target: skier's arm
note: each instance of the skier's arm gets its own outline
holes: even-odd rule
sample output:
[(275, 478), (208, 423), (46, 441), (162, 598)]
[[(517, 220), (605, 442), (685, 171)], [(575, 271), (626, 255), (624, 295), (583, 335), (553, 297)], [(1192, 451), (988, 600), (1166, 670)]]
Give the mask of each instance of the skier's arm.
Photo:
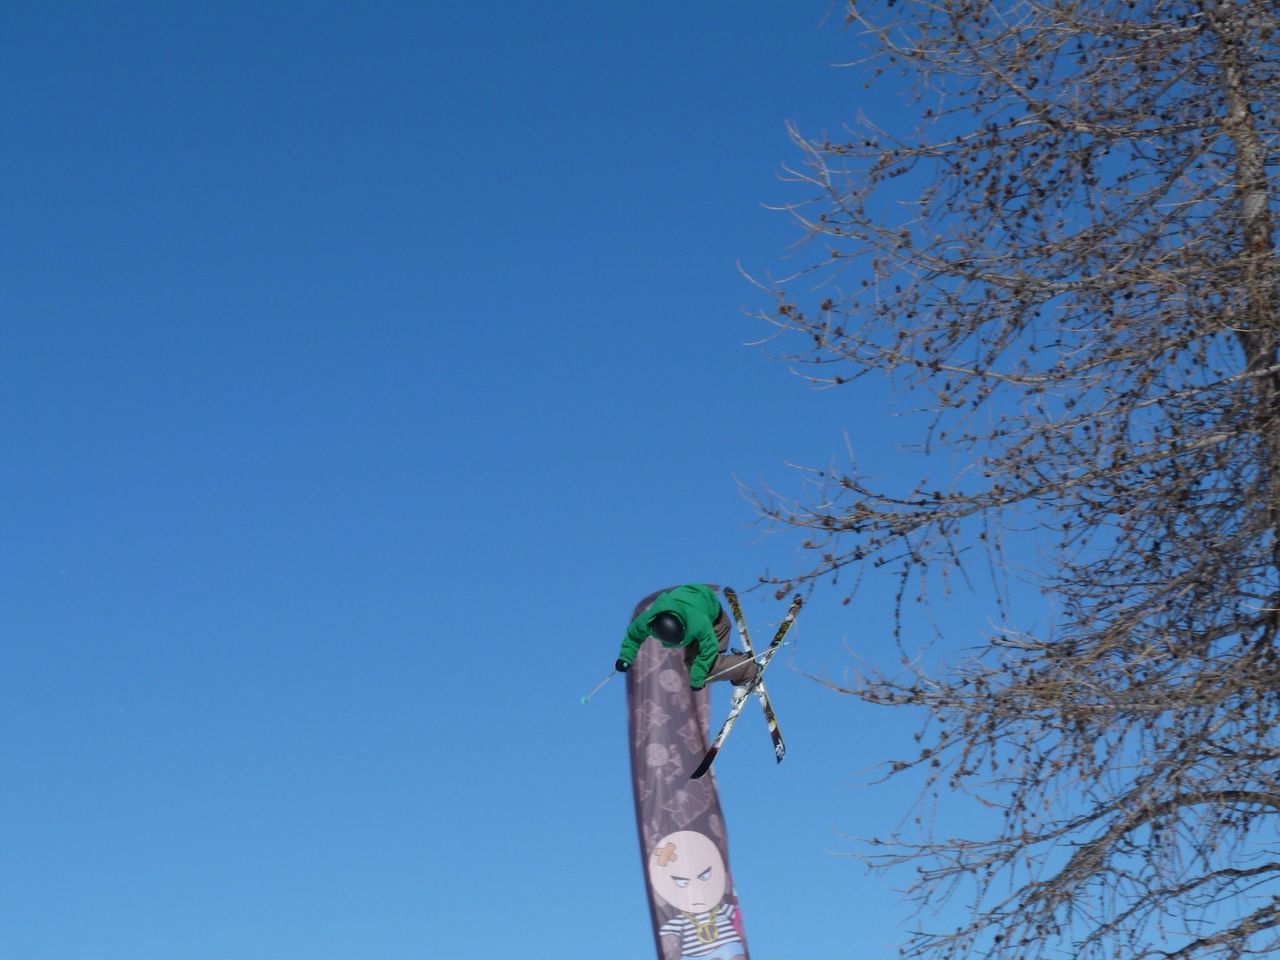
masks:
[(698, 654), (690, 666), (690, 685), (696, 688), (701, 688), (706, 682), (708, 673), (718, 657), (719, 651), (719, 642), (713, 631), (709, 630), (697, 638)]
[(634, 661), (640, 646), (649, 635), (648, 625), (643, 620), (643, 613), (629, 625), (620, 648), (618, 659), (629, 665)]

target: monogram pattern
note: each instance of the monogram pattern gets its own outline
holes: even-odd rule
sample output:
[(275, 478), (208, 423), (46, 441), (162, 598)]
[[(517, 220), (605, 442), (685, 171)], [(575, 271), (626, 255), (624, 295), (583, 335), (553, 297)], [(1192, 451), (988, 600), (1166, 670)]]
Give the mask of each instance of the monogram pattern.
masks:
[[(635, 661), (626, 674), (630, 755), (637, 823), (643, 863), (664, 855), (658, 845), (670, 835), (685, 830), (704, 835), (715, 845), (728, 873), (727, 837), (713, 774), (695, 781), (689, 778), (708, 750), (710, 714), (709, 691), (691, 692), (682, 651), (651, 642), (641, 644)], [(662, 927), (682, 915), (646, 885), (659, 960), (673, 960), (683, 955), (675, 938), (660, 934)], [(727, 883), (723, 904), (731, 908), (740, 937), (740, 917), (731, 881)], [(661, 590), (640, 601), (632, 615), (637, 617)], [(747, 958), (744, 939), (740, 956)]]

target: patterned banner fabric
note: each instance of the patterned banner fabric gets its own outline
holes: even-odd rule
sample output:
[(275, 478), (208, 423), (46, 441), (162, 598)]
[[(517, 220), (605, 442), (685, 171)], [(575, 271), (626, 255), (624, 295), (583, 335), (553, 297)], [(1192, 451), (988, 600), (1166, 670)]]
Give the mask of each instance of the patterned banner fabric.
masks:
[[(746, 940), (730, 872), (726, 831), (712, 775), (693, 781), (689, 777), (708, 749), (710, 689), (695, 693), (689, 689), (688, 672), (680, 649), (668, 649), (653, 639), (642, 644), (627, 676), (628, 726), (636, 816), (650, 910), (659, 960), (748, 960)], [(637, 617), (660, 592), (642, 599), (632, 615)]]

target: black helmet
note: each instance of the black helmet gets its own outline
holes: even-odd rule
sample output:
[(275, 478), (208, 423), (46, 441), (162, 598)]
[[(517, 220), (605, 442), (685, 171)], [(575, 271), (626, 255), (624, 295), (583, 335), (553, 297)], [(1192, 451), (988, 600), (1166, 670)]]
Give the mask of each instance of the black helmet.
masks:
[(684, 643), (685, 628), (683, 623), (674, 613), (663, 611), (655, 615), (650, 621), (650, 630), (665, 646), (676, 646)]

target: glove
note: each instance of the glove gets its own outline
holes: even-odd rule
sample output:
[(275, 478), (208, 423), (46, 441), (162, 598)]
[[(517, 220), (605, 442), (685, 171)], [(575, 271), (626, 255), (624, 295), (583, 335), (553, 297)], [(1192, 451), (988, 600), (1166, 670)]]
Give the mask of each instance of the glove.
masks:
[(619, 672), (626, 672), (630, 665), (629, 663), (619, 658), (615, 663), (615, 670)]

